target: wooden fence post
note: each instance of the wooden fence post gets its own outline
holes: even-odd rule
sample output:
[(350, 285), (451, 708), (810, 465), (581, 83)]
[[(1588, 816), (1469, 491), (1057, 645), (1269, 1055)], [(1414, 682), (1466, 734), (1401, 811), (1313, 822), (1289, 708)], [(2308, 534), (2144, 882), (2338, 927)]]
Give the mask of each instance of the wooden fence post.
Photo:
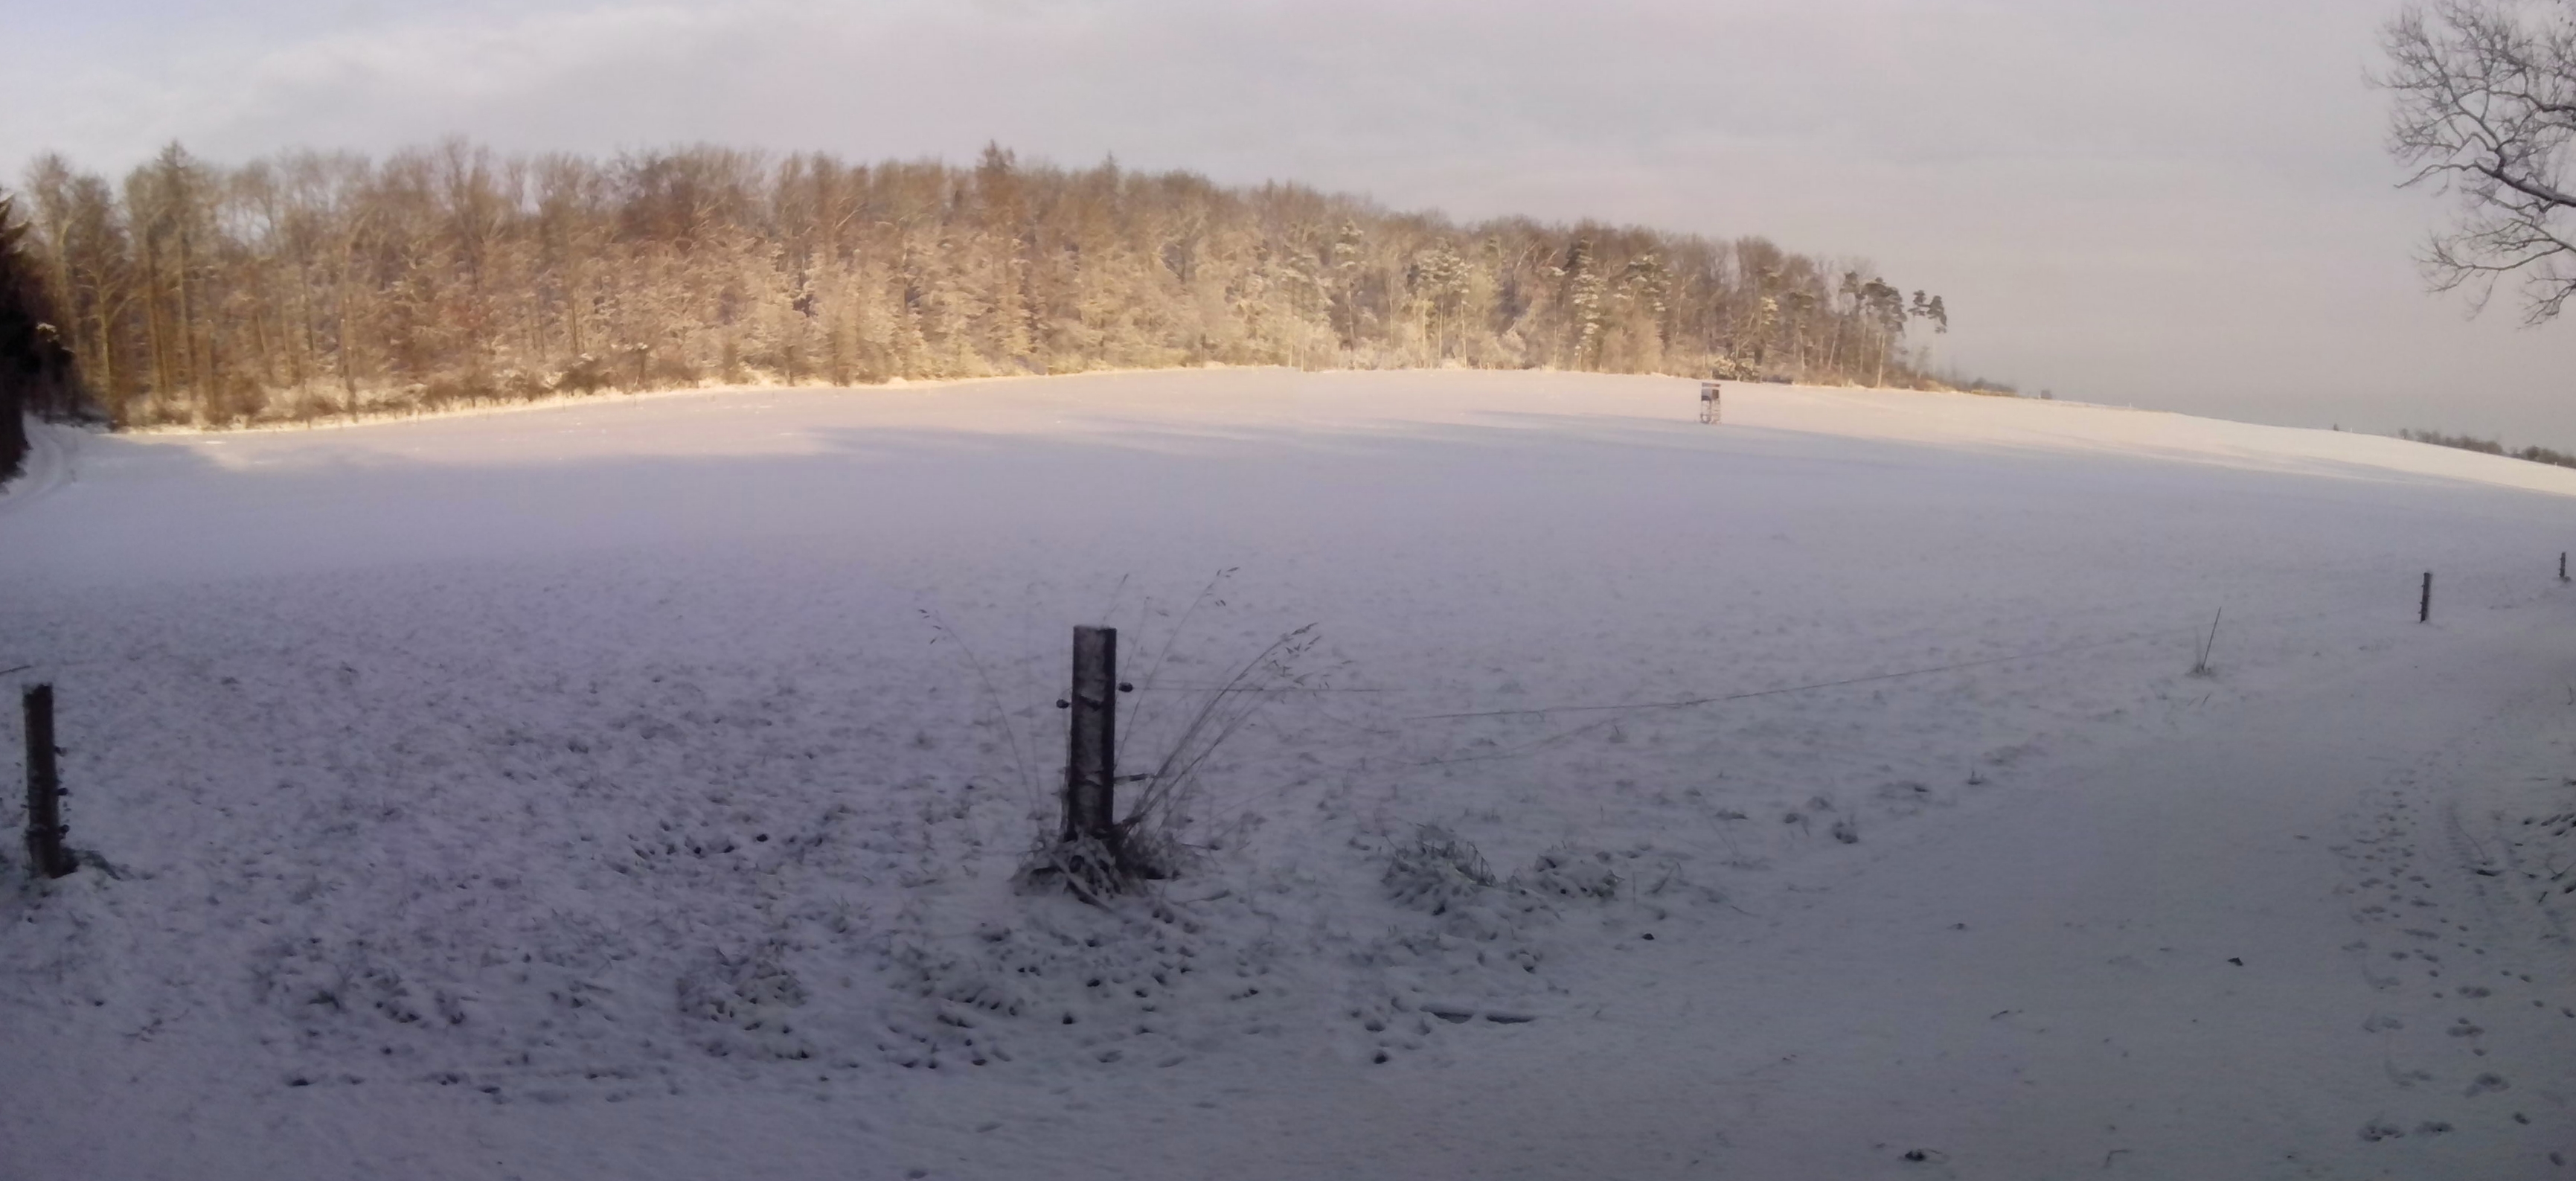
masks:
[(2429, 610), (2433, 579), (2433, 572), (2427, 571), (2423, 577), (2421, 599), (2419, 606), (2419, 623), (2429, 622)]
[(1074, 627), (1072, 684), (1062, 839), (1069, 843), (1091, 838), (1115, 848), (1114, 786), (1115, 782), (1116, 629), (1105, 627)]
[(26, 839), (30, 870), (57, 879), (76, 871), (77, 861), (66, 851), (61, 840), (68, 829), (61, 823), (59, 799), (63, 793), (59, 783), (53, 720), (53, 695), (50, 683), (27, 688), (23, 698), (25, 724), (28, 816)]

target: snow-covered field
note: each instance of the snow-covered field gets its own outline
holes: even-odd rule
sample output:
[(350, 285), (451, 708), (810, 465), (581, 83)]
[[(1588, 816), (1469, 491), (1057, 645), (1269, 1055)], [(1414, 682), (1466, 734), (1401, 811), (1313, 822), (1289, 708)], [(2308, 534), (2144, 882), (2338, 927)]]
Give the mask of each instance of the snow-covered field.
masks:
[[(1200, 371), (878, 389), (721, 391), (314, 431), (106, 438), (47, 431), (34, 473), (0, 496), (0, 670), (57, 686), (77, 875), (0, 891), (0, 1173), (19, 1178), (2556, 1177), (2576, 1154), (2576, 598), (2556, 562), (2576, 541), (2576, 472), (2371, 437), (2001, 398), (1730, 386), (1723, 426), (1700, 425), (1692, 382), (1553, 374)], [(1068, 632), (1080, 622), (1122, 629), (1124, 770), (1152, 770), (1238, 668), (1273, 650), (1215, 715), (1244, 720), (1200, 767), (1183, 834), (1202, 850), (1190, 874), (1108, 910), (1011, 888), (1061, 773)], [(2437, 572), (2432, 623), (2414, 621), (2423, 571)], [(2192, 666), (2218, 610), (2211, 676)]]

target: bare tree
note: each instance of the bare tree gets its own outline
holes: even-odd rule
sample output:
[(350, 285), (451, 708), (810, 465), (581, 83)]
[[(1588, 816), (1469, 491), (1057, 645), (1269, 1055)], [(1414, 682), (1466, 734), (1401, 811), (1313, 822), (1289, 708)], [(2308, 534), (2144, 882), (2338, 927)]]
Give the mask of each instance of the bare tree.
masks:
[(2391, 154), (2414, 170), (2405, 184), (2436, 186), (2458, 198), (2458, 220), (2434, 233), (2420, 261), (2434, 290), (2462, 290), (2481, 309), (2500, 280), (2514, 279), (2521, 290), (2527, 324), (2552, 320), (2576, 293), (2576, 227), (2567, 223), (2576, 207), (2576, 187), (2567, 175), (2569, 143), (2576, 138), (2576, 0), (2437, 0), (2411, 7), (2382, 30), (2390, 67), (2374, 81), (2395, 95), (2389, 142)]

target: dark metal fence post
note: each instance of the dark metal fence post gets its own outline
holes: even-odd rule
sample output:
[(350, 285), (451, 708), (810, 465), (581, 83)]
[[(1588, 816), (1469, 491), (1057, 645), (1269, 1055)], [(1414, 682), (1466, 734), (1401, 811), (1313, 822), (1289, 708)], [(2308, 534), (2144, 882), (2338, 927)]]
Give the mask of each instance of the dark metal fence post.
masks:
[(2423, 575), (2421, 600), (2419, 606), (2419, 623), (2429, 622), (2429, 610), (2433, 581), (2433, 573), (2429, 571)]
[(77, 863), (61, 842), (67, 830), (60, 817), (61, 789), (57, 770), (52, 687), (47, 684), (30, 687), (23, 695), (25, 725), (28, 817), (26, 839), (30, 870), (50, 878), (60, 878), (76, 871)]
[(1078, 625), (1074, 630), (1067, 778), (1064, 797), (1063, 838), (1067, 843), (1090, 838), (1111, 844), (1116, 839), (1114, 818), (1116, 679), (1116, 629)]

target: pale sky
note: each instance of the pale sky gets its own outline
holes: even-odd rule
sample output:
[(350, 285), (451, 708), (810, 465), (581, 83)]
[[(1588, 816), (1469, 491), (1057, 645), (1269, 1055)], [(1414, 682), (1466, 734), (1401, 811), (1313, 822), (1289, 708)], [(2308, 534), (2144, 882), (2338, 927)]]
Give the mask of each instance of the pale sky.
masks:
[(1944, 294), (1955, 324), (1937, 360), (2065, 397), (2299, 425), (2460, 430), (2576, 451), (2576, 320), (2525, 330), (2509, 294), (2473, 321), (2461, 297), (2427, 295), (2410, 260), (2446, 208), (2434, 193), (2401, 190), (2381, 142), (2387, 97), (2364, 84), (2395, 0), (1713, 0), (1678, 2), (1068, 0), (584, 3), (555, 0), (0, 0), (11, 65), (0, 81), (0, 168), (11, 174), (49, 147), (88, 167), (122, 172), (168, 139), (227, 162), (290, 147), (389, 149), (458, 133), (503, 149), (606, 151), (687, 141), (966, 162), (989, 140), (1057, 163), (1193, 169), (1227, 184), (1286, 179), (1469, 220), (1500, 214), (1629, 222), (1725, 237), (1758, 233), (1803, 253), (1869, 259), (1901, 287)]

